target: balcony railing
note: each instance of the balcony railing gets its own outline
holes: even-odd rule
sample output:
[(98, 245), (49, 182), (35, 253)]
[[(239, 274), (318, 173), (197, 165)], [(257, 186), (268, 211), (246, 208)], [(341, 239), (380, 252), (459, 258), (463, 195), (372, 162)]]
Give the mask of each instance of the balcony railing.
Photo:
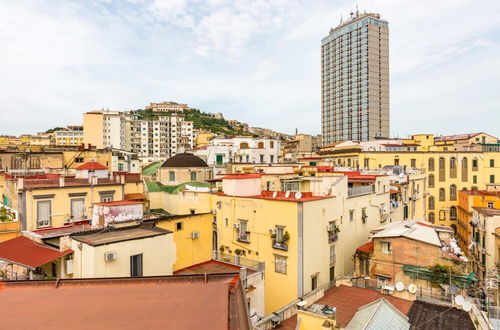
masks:
[(243, 257), (236, 255), (227, 254), (218, 252), (214, 252), (214, 260), (220, 261), (240, 266), (252, 269), (256, 271), (264, 271), (265, 267), (265, 263)]
[(250, 232), (246, 231), (248, 232), (240, 233), (239, 233), (237, 237), (237, 241), (245, 243), (249, 243), (250, 241)]
[(288, 249), (288, 244), (286, 242), (282, 241), (273, 241), (272, 246), (275, 250), (276, 249), (287, 251)]
[(374, 190), (375, 186), (369, 185), (370, 186), (366, 186), (352, 187), (348, 188), (348, 195), (349, 197), (361, 195), (370, 194), (374, 192)]

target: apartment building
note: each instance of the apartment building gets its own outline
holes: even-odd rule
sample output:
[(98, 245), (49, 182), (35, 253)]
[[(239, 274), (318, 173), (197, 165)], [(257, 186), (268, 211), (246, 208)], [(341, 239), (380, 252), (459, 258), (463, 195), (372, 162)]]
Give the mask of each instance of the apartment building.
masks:
[(363, 141), (379, 137), (388, 137), (390, 128), (389, 115), (389, 55), (388, 22), (380, 18), (380, 14), (366, 13), (361, 14), (357, 11), (351, 13), (350, 18), (335, 28), (331, 29), (328, 35), (321, 42), (321, 79), (322, 129), (323, 143), (327, 145), (340, 141), (348, 140)]
[(125, 131), (126, 127), (125, 122), (126, 119), (123, 113), (117, 111), (101, 110), (88, 112), (83, 114), (83, 143), (90, 144), (100, 149), (103, 148), (109, 148), (126, 149), (126, 138)]
[(147, 110), (151, 110), (154, 112), (181, 112), (189, 108), (188, 104), (183, 104), (170, 101), (163, 101), (165, 102), (155, 103), (150, 103), (150, 105), (146, 106), (145, 109)]
[(55, 140), (55, 145), (64, 145), (77, 146), (83, 144), (84, 137), (83, 126), (68, 126), (60, 130), (54, 132)]
[(297, 162), (300, 158), (307, 157), (311, 157), (316, 156), (316, 152), (318, 151), (321, 146), (321, 135), (314, 136), (306, 134), (296, 134), (293, 139), (281, 141), (280, 162)]
[(209, 141), (208, 146), (192, 150), (193, 154), (205, 160), (208, 165), (214, 167), (214, 175), (224, 175), (226, 172), (226, 165), (230, 163), (246, 163), (253, 164), (257, 163), (261, 164), (278, 163), (278, 159), (280, 151), (280, 141), (275, 139), (261, 138), (240, 137), (226, 138), (218, 137)]
[(425, 219), (433, 223), (449, 226), (457, 230), (458, 210), (458, 192), (463, 189), (494, 190), (500, 188), (500, 177), (498, 173), (500, 165), (500, 152), (483, 150), (482, 139), (471, 144), (471, 150), (464, 151), (462, 147), (456, 149), (452, 143), (446, 146), (435, 143), (433, 134), (419, 134), (407, 139), (398, 140), (357, 142), (349, 141), (323, 147), (320, 153), (323, 163), (340, 167), (362, 168), (368, 170), (377, 170), (386, 166), (401, 166), (407, 169), (416, 169), (427, 176), (427, 183), (426, 190), (422, 192), (427, 203)]
[(137, 154), (142, 161), (148, 163), (163, 160), (183, 151), (193, 148), (195, 140), (193, 122), (184, 120), (184, 118), (174, 114), (171, 116), (159, 116), (157, 120), (140, 120), (137, 115), (130, 115), (128, 123), (127, 134), (127, 138), (130, 151)]
[[(326, 172), (300, 176), (294, 172), (283, 174), (284, 166), (277, 166), (280, 173), (273, 173), (275, 166), (261, 166), (264, 172), (245, 174), (231, 174), (223, 177), (219, 192), (208, 192), (186, 188), (177, 194), (157, 193), (164, 196), (151, 198), (151, 208), (162, 207), (171, 214), (185, 214), (212, 213), (215, 227), (213, 233), (214, 250), (223, 258), (241, 257), (256, 262), (264, 262), (266, 283), (265, 301), (267, 315), (309, 292), (334, 280), (338, 276), (353, 272), (352, 256), (358, 246), (368, 239), (371, 231), (389, 220), (390, 182), (388, 176), (369, 176), (364, 181), (361, 174), (351, 177), (342, 173)], [(271, 185), (273, 190), (265, 189)]]

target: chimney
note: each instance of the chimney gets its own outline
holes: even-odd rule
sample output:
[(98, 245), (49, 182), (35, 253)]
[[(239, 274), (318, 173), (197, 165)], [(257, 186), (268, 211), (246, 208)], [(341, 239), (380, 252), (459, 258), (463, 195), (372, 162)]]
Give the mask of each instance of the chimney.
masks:
[(60, 175), (59, 178), (59, 187), (64, 187), (65, 185), (65, 177), (62, 175)]

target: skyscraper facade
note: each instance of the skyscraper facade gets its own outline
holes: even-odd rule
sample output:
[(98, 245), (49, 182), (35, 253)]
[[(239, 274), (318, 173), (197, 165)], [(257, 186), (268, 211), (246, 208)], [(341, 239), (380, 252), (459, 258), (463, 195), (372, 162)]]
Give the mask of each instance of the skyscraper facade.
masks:
[(379, 14), (367, 13), (360, 14), (352, 12), (349, 20), (330, 30), (329, 35), (322, 39), (321, 47), (322, 61), (322, 124), (323, 144), (328, 145), (339, 141), (350, 140), (362, 141), (380, 137), (389, 137), (389, 58), (388, 22), (381, 19)]

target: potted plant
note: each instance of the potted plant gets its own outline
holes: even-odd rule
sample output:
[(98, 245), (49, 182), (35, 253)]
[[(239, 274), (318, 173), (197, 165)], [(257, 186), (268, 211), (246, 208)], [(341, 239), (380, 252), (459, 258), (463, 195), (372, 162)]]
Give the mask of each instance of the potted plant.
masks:
[(239, 256), (242, 254), (242, 250), (238, 249), (235, 249), (235, 254)]
[(285, 232), (282, 237), (282, 242), (283, 244), (287, 244), (288, 240), (289, 242), (290, 236), (290, 235), (288, 231), (285, 231)]

